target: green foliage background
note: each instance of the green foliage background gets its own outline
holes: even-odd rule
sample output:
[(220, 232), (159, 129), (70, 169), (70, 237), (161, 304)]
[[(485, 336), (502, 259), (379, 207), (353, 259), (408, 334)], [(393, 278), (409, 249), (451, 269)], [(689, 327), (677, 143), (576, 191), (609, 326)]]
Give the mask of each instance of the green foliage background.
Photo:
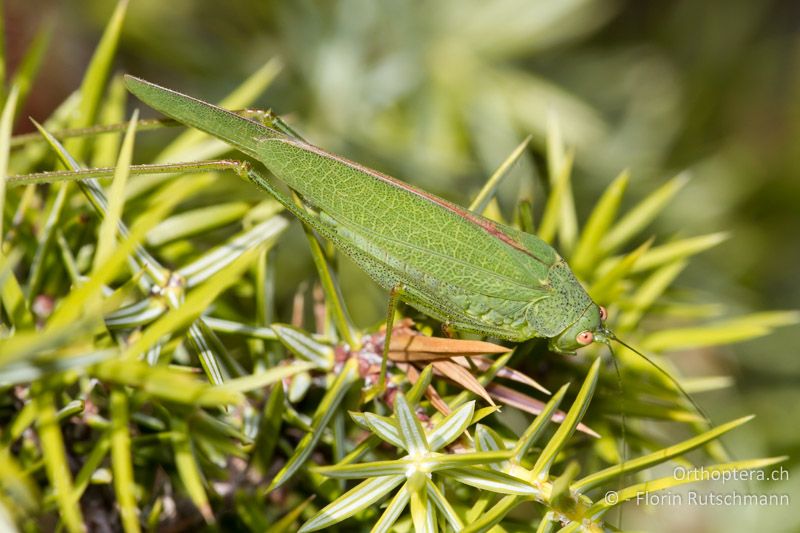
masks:
[[(260, 103), (288, 116), (319, 144), (465, 204), (481, 186), (478, 177), (488, 175), (528, 132), (543, 155), (548, 108), (556, 109), (563, 123), (565, 142), (576, 149), (576, 205), (587, 210), (615, 174), (629, 166), (633, 177), (627, 201), (632, 202), (678, 171), (688, 169), (694, 178), (659, 222), (659, 233), (681, 235), (730, 230), (733, 238), (695, 260), (678, 285), (697, 288), (736, 312), (797, 307), (800, 297), (797, 268), (800, 263), (800, 76), (800, 36), (797, 31), (798, 7), (791, 1), (722, 0), (659, 2), (580, 0), (525, 0), (421, 2), (350, 0), (332, 2), (176, 1), (132, 0), (115, 63), (118, 69), (212, 100), (226, 93), (273, 55), (281, 58), (285, 68)], [(702, 396), (713, 418), (726, 420), (752, 411), (758, 417), (731, 445), (739, 457), (789, 455), (789, 473), (796, 471), (800, 439), (793, 422), (800, 395), (797, 361), (800, 329), (784, 328), (767, 338), (723, 349), (675, 353), (674, 362), (691, 374), (733, 374), (736, 388)], [(6, 2), (7, 52), (12, 70), (44, 17), (51, 17), (55, 29), (44, 67), (17, 126), (30, 127), (24, 117), (43, 118), (76, 87), (114, 4), (107, 1), (58, 2), (11, 0)], [(655, 508), (658, 517), (630, 516), (629, 526), (660, 521), (704, 531), (757, 518), (768, 528), (800, 528), (792, 507), (762, 510), (694, 508), (686, 518), (675, 517), (669, 508)], [(543, 197), (532, 176), (542, 175), (543, 159), (532, 158), (517, 167), (511, 185), (503, 188), (501, 203), (508, 208), (519, 196)], [(356, 321), (365, 326), (383, 313), (384, 298), (376, 288), (369, 297), (349, 302)], [(285, 272), (284, 303), (297, 282), (312, 275), (310, 264), (305, 271)], [(800, 485), (791, 475), (788, 482), (770, 485), (771, 492), (788, 492), (800, 502)], [(345, 288), (372, 287), (356, 270), (344, 274)], [(296, 232), (297, 254), (306, 245)]]

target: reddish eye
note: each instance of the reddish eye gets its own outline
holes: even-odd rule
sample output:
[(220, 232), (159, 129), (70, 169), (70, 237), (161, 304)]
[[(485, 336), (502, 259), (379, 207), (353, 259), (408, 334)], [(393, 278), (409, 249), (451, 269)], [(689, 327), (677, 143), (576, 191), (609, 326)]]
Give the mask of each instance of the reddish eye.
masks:
[(587, 345), (593, 342), (593, 336), (592, 332), (588, 331), (584, 331), (577, 335), (576, 339), (579, 344), (583, 345)]
[(607, 319), (608, 315), (606, 308), (602, 306), (601, 305), (599, 309), (600, 313), (600, 318), (603, 322), (604, 321)]

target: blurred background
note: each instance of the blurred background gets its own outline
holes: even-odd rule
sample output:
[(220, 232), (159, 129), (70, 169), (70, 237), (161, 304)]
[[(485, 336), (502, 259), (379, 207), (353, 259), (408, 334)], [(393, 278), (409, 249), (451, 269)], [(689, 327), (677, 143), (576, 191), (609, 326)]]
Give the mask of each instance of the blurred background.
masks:
[[(351, 0), (278, 2), (250, 0), (131, 0), (117, 60), (118, 68), (210, 101), (218, 100), (273, 57), (283, 66), (261, 104), (285, 116), (315, 143), (464, 204), (482, 182), (526, 135), (532, 134), (535, 154), (519, 165), (499, 197), (507, 214), (521, 197), (541, 200), (545, 133), (549, 117), (558, 116), (566, 143), (576, 149), (575, 197), (582, 221), (600, 192), (623, 168), (631, 169), (633, 180), (627, 198), (629, 205), (674, 174), (688, 169), (693, 179), (652, 231), (660, 236), (691, 235), (730, 230), (732, 238), (694, 261), (677, 284), (699, 292), (701, 301), (724, 305), (731, 316), (753, 310), (799, 308), (800, 296), (800, 3), (792, 0), (693, 0), (638, 2), (634, 0), (444, 0), (436, 2)], [(735, 487), (736, 491), (790, 493), (792, 507), (626, 507), (625, 526), (630, 529), (704, 531), (728, 530), (800, 531), (800, 430), (800, 328), (791, 326), (768, 337), (709, 353), (674, 353), (674, 360), (690, 374), (731, 374), (735, 387), (699, 398), (717, 422), (754, 412), (759, 418), (726, 441), (738, 458), (788, 454), (789, 480)], [(107, 0), (73, 2), (6, 0), (5, 9), (11, 70), (43, 23), (56, 28), (41, 74), (18, 124), (17, 132), (30, 130), (26, 116), (43, 119), (78, 86), (87, 63), (115, 3)], [(351, 305), (356, 321), (367, 325), (382, 316), (386, 298), (358, 272), (346, 271), (343, 282), (348, 293), (359, 291), (358, 302)], [(310, 273), (285, 269), (287, 290)]]

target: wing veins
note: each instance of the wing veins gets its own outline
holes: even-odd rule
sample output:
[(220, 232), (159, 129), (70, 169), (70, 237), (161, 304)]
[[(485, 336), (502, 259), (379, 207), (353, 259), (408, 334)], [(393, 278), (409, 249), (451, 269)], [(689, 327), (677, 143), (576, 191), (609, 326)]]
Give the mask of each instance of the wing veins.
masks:
[[(528, 286), (503, 274), (498, 273), (470, 263), (461, 259), (451, 256), (435, 250), (431, 250), (393, 237), (382, 235), (378, 235), (376, 231), (358, 224), (351, 222), (343, 223), (326, 215), (342, 227), (362, 236), (367, 241), (366, 237), (371, 237), (376, 239), (380, 239), (392, 242), (396, 245), (439, 257), (446, 260), (471, 268), (478, 270), (486, 275), (501, 279), (506, 282), (532, 295), (530, 298), (510, 298), (506, 295), (499, 296), (495, 294), (487, 294), (469, 287), (469, 291), (489, 297), (500, 298), (516, 301), (527, 302), (534, 298), (540, 298), (548, 295), (545, 289)], [(446, 281), (445, 283), (462, 288), (459, 284), (452, 281)]]

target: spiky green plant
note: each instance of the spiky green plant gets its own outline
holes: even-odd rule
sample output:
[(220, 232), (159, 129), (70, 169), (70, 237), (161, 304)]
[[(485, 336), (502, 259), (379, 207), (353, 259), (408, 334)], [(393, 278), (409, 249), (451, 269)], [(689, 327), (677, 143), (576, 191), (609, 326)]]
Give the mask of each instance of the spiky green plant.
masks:
[[(683, 454), (702, 446), (721, 462), (705, 471), (766, 467), (777, 459), (727, 461), (711, 442), (748, 420), (743, 418), (710, 429), (667, 379), (628, 352), (620, 351), (622, 393), (613, 367), (601, 365), (598, 349), (586, 350), (576, 359), (558, 358), (533, 341), (489, 359), (466, 349), (471, 362), (453, 357), (446, 349), (416, 365), (394, 357), (390, 393), (363, 407), (358, 396), (362, 376), (369, 380), (382, 337), (378, 328), (362, 331), (350, 323), (340, 297), (330, 251), (308, 234), (323, 290), (297, 288), (298, 302), (313, 292), (313, 313), (303, 313), (298, 303), (290, 326), (279, 322), (274, 297), (287, 242), (278, 240), (288, 224), (276, 204), (220, 171), (236, 163), (196, 164), (197, 172), (144, 174), (132, 163), (137, 133), (155, 124), (132, 117), (124, 126), (90, 127), (122, 121), (126, 100), (119, 78), (107, 80), (127, 3), (120, 2), (78, 90), (31, 136), (10, 136), (15, 114), (36, 70), (22, 69), (6, 92), (0, 122), (0, 412), (0, 518), (3, 529), (48, 530), (59, 524), (69, 531), (83, 531), (100, 522), (129, 531), (218, 523), (222, 528), (280, 531), (326, 527), (346, 518), (360, 527), (436, 529), (532, 528), (604, 529), (607, 511), (646, 488), (617, 480), (671, 460), (689, 461)], [(517, 225), (557, 244), (596, 300), (609, 302), (616, 331), (653, 352), (719, 345), (761, 335), (798, 317), (791, 313), (764, 313), (693, 325), (709, 308), (669, 290), (690, 257), (721, 241), (718, 234), (675, 240), (654, 246), (652, 239), (637, 246), (634, 242), (680, 188), (685, 178), (671, 180), (618, 219), (618, 210), (628, 177), (625, 173), (612, 182), (581, 229), (570, 192), (572, 154), (563, 147), (554, 121), (548, 143), (550, 191), (536, 229), (530, 205), (520, 205)], [(150, 162), (214, 158), (228, 151), (224, 144), (187, 131)], [(279, 67), (272, 60), (223, 102), (230, 108), (244, 108), (271, 83)], [(488, 181), (471, 208), (502, 218), (492, 198), (508, 169), (527, 148), (524, 142)], [(683, 422), (695, 435), (677, 444), (654, 432), (648, 419)], [(539, 414), (525, 430), (493, 406), (475, 406), (490, 399)], [(648, 490), (666, 489), (693, 478), (649, 480)], [(531, 377), (558, 392), (545, 402)], [(433, 325), (418, 316), (414, 335), (429, 334)], [(722, 381), (683, 382), (696, 393)], [(532, 501), (536, 510), (523, 519), (511, 511)], [(392, 494), (392, 500), (380, 515), (373, 505)], [(619, 489), (617, 502), (602, 499), (607, 489)], [(583, 388), (571, 395), (567, 381), (583, 381)], [(350, 490), (341, 479), (368, 478)], [(500, 385), (500, 378), (523, 383), (524, 389)], [(110, 170), (82, 172), (86, 161)], [(33, 46), (29, 65), (42, 52)]]

